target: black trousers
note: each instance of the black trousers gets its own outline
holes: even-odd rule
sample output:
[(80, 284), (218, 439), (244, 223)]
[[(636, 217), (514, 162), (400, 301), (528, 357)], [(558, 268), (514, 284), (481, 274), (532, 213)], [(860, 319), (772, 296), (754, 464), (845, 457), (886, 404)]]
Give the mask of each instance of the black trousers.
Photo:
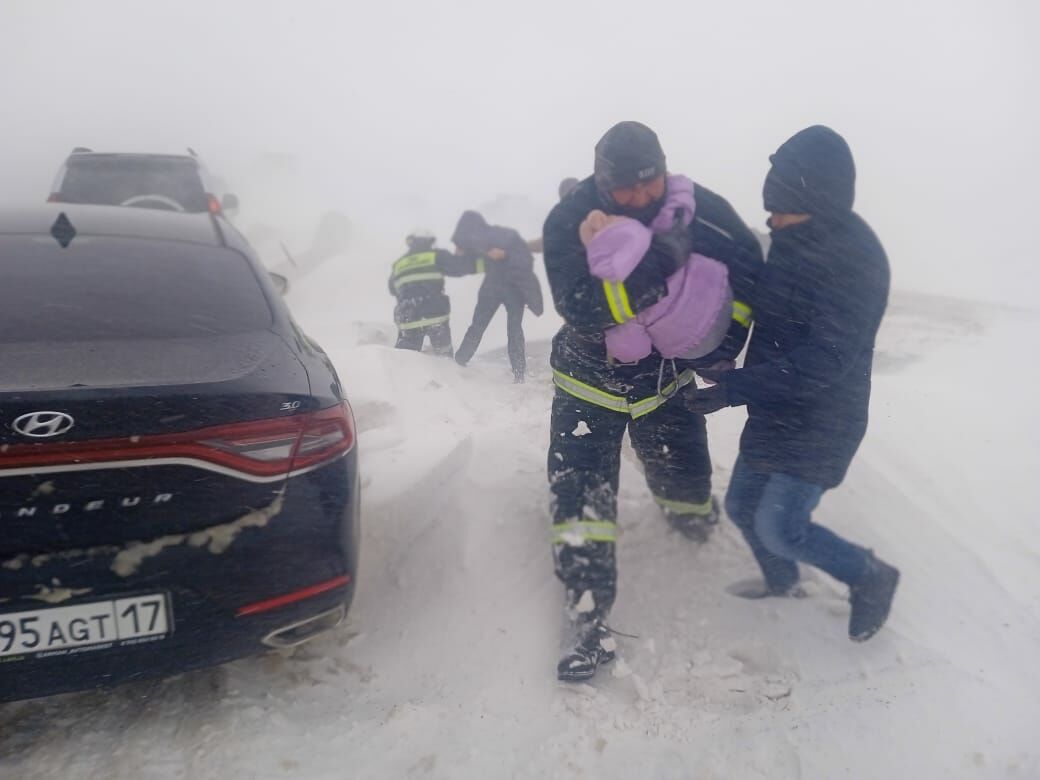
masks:
[(446, 322), (437, 325), (399, 330), (395, 348), (421, 351), (425, 338), (429, 338), (432, 347), (435, 354), (451, 357), (453, 352), (450, 324)]
[(704, 416), (688, 411), (677, 397), (645, 416), (633, 419), (627, 414), (592, 405), (557, 389), (553, 403), (548, 466), (553, 524), (553, 551), (557, 575), (567, 589), (569, 606), (574, 607), (589, 590), (594, 611), (605, 616), (614, 603), (616, 592), (616, 566), (615, 547), (620, 454), (624, 434), (627, 428), (633, 447), (644, 466), (647, 483), (656, 500), (666, 506), (700, 505), (711, 501), (711, 469)]
[(510, 363), (516, 380), (523, 380), (526, 369), (525, 340), (522, 325), (525, 304), (522, 295), (514, 289), (493, 287), (486, 284), (481, 287), (471, 323), (455, 355), (456, 361), (462, 365), (468, 363), (475, 353), (488, 326), (500, 306), (505, 306), (507, 319), (507, 347)]

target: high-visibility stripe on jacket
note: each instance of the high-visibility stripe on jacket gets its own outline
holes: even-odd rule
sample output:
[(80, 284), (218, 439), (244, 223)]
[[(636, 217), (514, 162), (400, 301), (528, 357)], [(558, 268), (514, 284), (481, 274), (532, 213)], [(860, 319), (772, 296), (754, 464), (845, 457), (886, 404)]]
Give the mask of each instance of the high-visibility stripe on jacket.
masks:
[(395, 262), (393, 268), (393, 284), (396, 290), (400, 291), (403, 286), (411, 283), (423, 281), (439, 281), (444, 279), (444, 274), (438, 269), (436, 251), (427, 251), (404, 256)]
[(753, 321), (753, 316), (751, 307), (742, 301), (733, 300), (733, 308), (732, 319), (746, 328), (750, 328)]
[(554, 368), (553, 373), (554, 385), (570, 395), (597, 406), (630, 415), (636, 419), (652, 412), (665, 403), (681, 389), (695, 381), (695, 373), (688, 368), (677, 375), (674, 380), (661, 388), (659, 392), (651, 396), (631, 402), (625, 397), (611, 394), (577, 379)]
[(631, 307), (627, 291), (623, 282), (618, 281), (602, 280), (604, 292), (612, 315), (615, 321), (620, 324), (632, 319), (636, 316)]

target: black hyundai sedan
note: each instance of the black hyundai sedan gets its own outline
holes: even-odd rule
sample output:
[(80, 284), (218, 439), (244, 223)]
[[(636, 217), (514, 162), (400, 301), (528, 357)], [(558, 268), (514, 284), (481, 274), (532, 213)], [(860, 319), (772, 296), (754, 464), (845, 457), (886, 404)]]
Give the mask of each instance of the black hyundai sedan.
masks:
[(300, 330), (243, 237), (217, 216), (54, 203), (25, 210), (0, 211), (0, 700), (22, 699), (175, 673), (305, 641), (341, 622), (353, 596), (359, 540), (359, 492), (354, 420), (336, 372), (326, 354)]

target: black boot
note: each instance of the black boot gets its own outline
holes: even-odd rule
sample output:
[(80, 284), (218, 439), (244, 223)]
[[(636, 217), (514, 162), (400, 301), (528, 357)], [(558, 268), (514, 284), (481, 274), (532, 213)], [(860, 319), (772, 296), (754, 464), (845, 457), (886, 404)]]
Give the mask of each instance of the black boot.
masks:
[(679, 513), (673, 510), (665, 508), (664, 514), (671, 527), (680, 532), (684, 537), (698, 543), (706, 543), (713, 529), (718, 525), (720, 514), (717, 500), (712, 496), (709, 511), (703, 514), (689, 513)]
[(599, 618), (590, 620), (582, 620), (575, 623), (575, 640), (573, 646), (565, 652), (557, 666), (557, 675), (559, 680), (569, 682), (579, 682), (587, 680), (594, 676), (600, 663), (607, 663), (615, 658), (615, 642), (608, 629)]
[(850, 587), (850, 596), (851, 610), (849, 626), (849, 636), (852, 641), (861, 642), (871, 638), (882, 626), (888, 617), (900, 576), (898, 569), (880, 560), (871, 553), (868, 572), (861, 582)]

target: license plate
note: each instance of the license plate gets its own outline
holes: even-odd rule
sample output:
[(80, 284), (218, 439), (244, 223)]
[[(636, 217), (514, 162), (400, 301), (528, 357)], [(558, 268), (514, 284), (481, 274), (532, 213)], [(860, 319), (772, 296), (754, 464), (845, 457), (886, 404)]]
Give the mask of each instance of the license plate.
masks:
[(172, 630), (166, 594), (150, 594), (82, 604), (10, 613), (0, 613), (0, 657), (20, 655), (61, 655), (88, 650), (95, 650), (161, 639)]

